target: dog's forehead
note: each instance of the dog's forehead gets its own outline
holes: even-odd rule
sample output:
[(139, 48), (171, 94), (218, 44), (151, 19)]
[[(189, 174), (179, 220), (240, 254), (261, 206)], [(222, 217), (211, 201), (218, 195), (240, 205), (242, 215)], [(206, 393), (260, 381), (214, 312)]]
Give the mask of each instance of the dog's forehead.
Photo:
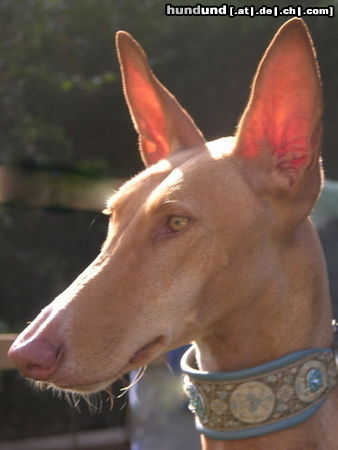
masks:
[(129, 201), (133, 198), (137, 199), (137, 201), (141, 203), (157, 185), (159, 185), (173, 170), (172, 164), (167, 160), (161, 160), (161, 161), (147, 168), (123, 184), (116, 193), (115, 193), (108, 199), (107, 206), (108, 210), (116, 210), (120, 209)]
[(107, 208), (111, 210), (118, 210), (134, 200), (139, 203), (144, 202), (151, 195), (154, 200), (159, 200), (169, 196), (172, 192), (180, 190), (183, 184), (187, 185), (194, 184), (201, 184), (201, 180), (213, 173), (217, 165), (217, 161), (226, 159), (232, 152), (234, 144), (233, 138), (223, 138), (209, 143), (204, 147), (189, 149), (178, 153), (147, 168), (123, 184), (120, 188), (107, 202)]

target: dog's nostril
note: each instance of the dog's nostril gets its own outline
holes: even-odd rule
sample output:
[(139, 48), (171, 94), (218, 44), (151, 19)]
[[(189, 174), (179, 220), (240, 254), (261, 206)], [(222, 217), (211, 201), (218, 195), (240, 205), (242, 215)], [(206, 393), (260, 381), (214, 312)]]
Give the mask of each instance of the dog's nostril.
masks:
[(22, 374), (27, 377), (37, 380), (48, 381), (51, 377), (57, 368), (59, 363), (62, 351), (61, 345), (55, 345), (48, 342), (47, 340), (41, 338), (17, 344), (14, 342), (8, 353), (9, 358), (13, 361)]

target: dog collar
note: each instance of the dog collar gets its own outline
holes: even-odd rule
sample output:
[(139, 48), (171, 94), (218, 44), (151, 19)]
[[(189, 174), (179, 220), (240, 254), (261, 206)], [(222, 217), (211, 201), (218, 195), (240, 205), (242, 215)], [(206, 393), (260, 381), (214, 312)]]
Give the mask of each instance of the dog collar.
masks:
[(227, 372), (210, 372), (198, 370), (193, 346), (183, 356), (181, 362), (181, 368), (184, 374), (184, 389), (190, 400), (189, 409), (195, 414), (197, 430), (208, 437), (219, 440), (235, 440), (259, 436), (285, 429), (303, 422), (312, 416), (324, 402), (327, 396), (337, 383), (337, 369), (334, 350), (330, 348), (311, 349), (298, 351), (261, 365), (243, 370)]

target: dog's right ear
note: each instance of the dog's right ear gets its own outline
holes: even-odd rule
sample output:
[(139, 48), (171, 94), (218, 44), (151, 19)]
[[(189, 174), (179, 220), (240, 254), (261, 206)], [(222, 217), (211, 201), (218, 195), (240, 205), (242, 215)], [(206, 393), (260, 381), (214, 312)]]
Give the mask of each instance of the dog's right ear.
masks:
[(143, 161), (146, 165), (150, 165), (162, 159), (166, 158), (171, 154), (181, 150), (203, 145), (205, 144), (205, 139), (193, 120), (176, 99), (159, 81), (151, 71), (145, 53), (138, 43), (126, 32), (119, 31), (116, 36), (116, 44), (122, 75), (124, 93), (135, 128), (139, 135), (140, 150)]

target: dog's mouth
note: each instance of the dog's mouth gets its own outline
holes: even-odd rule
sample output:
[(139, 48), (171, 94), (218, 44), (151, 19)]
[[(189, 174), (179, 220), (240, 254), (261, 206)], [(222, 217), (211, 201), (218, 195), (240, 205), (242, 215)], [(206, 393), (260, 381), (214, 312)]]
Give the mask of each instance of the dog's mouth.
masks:
[(138, 349), (129, 360), (127, 364), (118, 372), (111, 377), (100, 380), (96, 380), (92, 382), (78, 383), (71, 383), (57, 380), (49, 382), (37, 382), (37, 385), (42, 388), (54, 387), (61, 390), (75, 392), (81, 394), (88, 394), (98, 392), (105, 389), (115, 381), (122, 377), (126, 373), (145, 365), (162, 353), (165, 349), (166, 340), (165, 336), (161, 335), (153, 339), (149, 342)]
[(158, 336), (158, 337), (149, 342), (136, 351), (132, 357), (129, 361), (129, 365), (133, 366), (136, 364), (140, 366), (149, 362), (152, 358), (154, 353), (157, 353), (159, 349), (164, 347), (165, 340), (165, 336)]

